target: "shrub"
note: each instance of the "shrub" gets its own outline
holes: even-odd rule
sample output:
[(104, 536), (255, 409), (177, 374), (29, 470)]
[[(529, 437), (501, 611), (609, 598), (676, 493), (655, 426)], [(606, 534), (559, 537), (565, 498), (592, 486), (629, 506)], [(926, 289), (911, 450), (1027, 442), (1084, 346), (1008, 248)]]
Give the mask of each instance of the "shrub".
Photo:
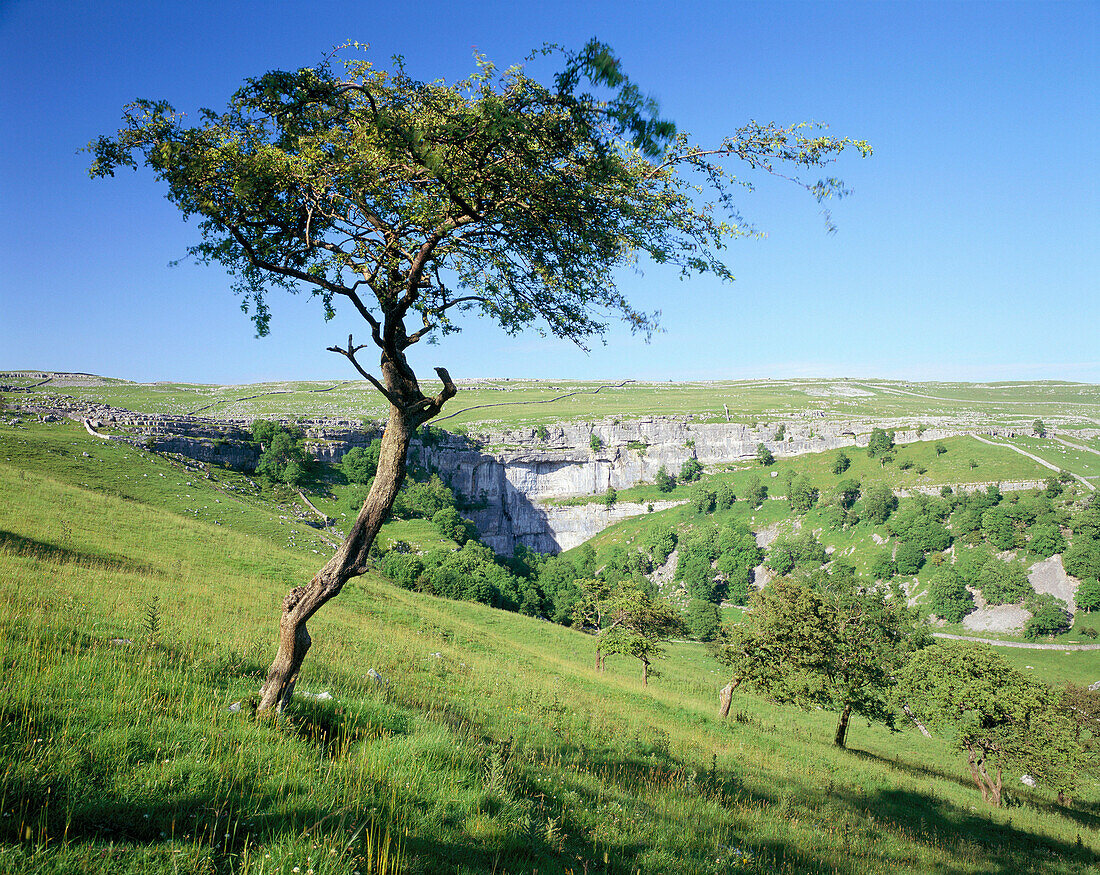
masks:
[(590, 436), (590, 446), (592, 453), (599, 453), (603, 448), (603, 441), (594, 431)]
[(973, 597), (961, 579), (950, 566), (943, 566), (932, 576), (930, 584), (930, 606), (932, 613), (951, 623), (960, 623), (964, 617), (975, 609)]
[(760, 480), (757, 476), (753, 475), (746, 482), (744, 497), (750, 507), (756, 508), (762, 505), (767, 495), (767, 487)]
[(1065, 603), (1049, 594), (1033, 595), (1027, 600), (1026, 607), (1033, 615), (1026, 623), (1024, 629), (1024, 637), (1032, 641), (1041, 636), (1051, 636), (1070, 630), (1072, 623), (1072, 616), (1069, 612)]
[(920, 547), (911, 542), (905, 542), (898, 545), (895, 559), (898, 574), (913, 575), (917, 574), (924, 561), (924, 555)]
[(455, 493), (434, 473), (427, 482), (406, 482), (405, 486), (398, 494), (393, 507), (393, 515), (403, 518), (421, 517), (430, 520), (442, 509), (456, 507)]
[(375, 475), (381, 448), (381, 439), (375, 438), (367, 448), (355, 447), (348, 451), (341, 460), (341, 467), (348, 481), (352, 483), (364, 484), (369, 482)]
[(694, 490), (692, 497), (692, 501), (695, 508), (699, 513), (710, 514), (715, 511), (717, 504), (717, 495), (714, 490), (704, 485), (701, 485)]
[(978, 586), (987, 602), (992, 605), (1011, 604), (1021, 602), (1028, 596), (1034, 594), (1023, 566), (1017, 563), (993, 560), (984, 564), (978, 579)]
[(546, 441), (549, 436), (549, 432), (545, 425), (538, 425), (535, 431), (537, 437), (539, 441)]
[(707, 642), (712, 641), (717, 637), (720, 623), (719, 607), (711, 602), (698, 599), (691, 599), (688, 605), (686, 616), (687, 625), (693, 636), (699, 640)]
[(1075, 599), (1078, 608), (1090, 613), (1094, 610), (1100, 609), (1100, 580), (1096, 577), (1091, 577), (1081, 582), (1076, 592)]
[(888, 580), (894, 577), (897, 572), (897, 566), (889, 551), (880, 549), (869, 567), (870, 574), (877, 580)]
[(693, 482), (699, 479), (703, 471), (703, 466), (694, 458), (690, 458), (685, 460), (681, 467), (679, 476), (680, 482)]
[(1054, 523), (1039, 523), (1032, 526), (1029, 531), (1030, 537), (1028, 548), (1036, 555), (1047, 558), (1066, 549), (1066, 543), (1058, 525)]
[(453, 507), (447, 507), (439, 510), (432, 516), (431, 521), (433, 525), (442, 537), (455, 541), (461, 546), (476, 536), (476, 528), (470, 520), (462, 518), (458, 511)]
[(768, 466), (774, 463), (774, 456), (764, 443), (760, 442), (757, 446), (756, 451), (756, 458), (761, 466)]
[(716, 495), (716, 505), (718, 510), (727, 510), (735, 504), (736, 500), (736, 495), (731, 483), (725, 482), (717, 486)]
[(847, 471), (851, 464), (850, 459), (843, 451), (839, 451), (837, 456), (833, 463), (832, 470), (835, 475), (840, 475)]
[(871, 433), (868, 444), (868, 455), (873, 458), (887, 455), (894, 445), (894, 434), (891, 430), (889, 433), (880, 428), (874, 428)]
[(660, 492), (667, 493), (673, 491), (676, 485), (676, 481), (674, 477), (670, 475), (663, 464), (658, 469), (654, 481), (657, 488)]
[(766, 564), (778, 574), (785, 575), (798, 566), (819, 566), (825, 562), (826, 554), (823, 545), (809, 532), (803, 532), (793, 536), (780, 536), (773, 542), (768, 550)]
[(676, 547), (678, 538), (676, 532), (669, 527), (656, 527), (649, 532), (646, 538), (645, 545), (649, 551), (655, 565), (664, 565), (669, 556)]

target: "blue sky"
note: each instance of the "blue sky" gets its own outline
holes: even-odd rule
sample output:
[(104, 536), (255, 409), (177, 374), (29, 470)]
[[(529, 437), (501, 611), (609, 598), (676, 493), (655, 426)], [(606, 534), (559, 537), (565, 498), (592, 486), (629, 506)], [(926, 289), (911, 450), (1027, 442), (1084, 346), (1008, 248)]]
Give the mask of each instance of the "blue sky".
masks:
[(197, 238), (145, 172), (91, 181), (81, 146), (118, 128), (122, 106), (136, 97), (164, 98), (187, 112), (221, 106), (246, 76), (313, 64), (331, 47), (351, 39), (370, 43), (376, 61), (400, 52), (418, 78), (459, 78), (471, 71), (474, 46), (504, 67), (547, 40), (576, 48), (595, 35), (613, 46), (631, 77), (660, 101), (662, 112), (704, 143), (748, 121), (828, 121), (832, 133), (868, 139), (876, 150), (870, 160), (845, 159), (835, 169), (855, 192), (833, 208), (838, 234), (826, 235), (816, 203), (800, 191), (767, 178), (741, 200), (742, 211), (770, 236), (736, 242), (727, 252), (737, 282), (682, 281), (657, 267), (622, 275), (621, 287), (641, 309), (661, 309), (665, 332), (648, 344), (619, 330), (589, 353), (530, 334), (512, 339), (482, 321), (413, 357), (418, 371), (444, 364), (455, 377), (706, 379), (751, 377), (846, 376), (976, 380), (1061, 379), (1100, 382), (1100, 160), (1100, 3), (972, 3), (510, 2), (96, 2), (0, 0), (0, 260), (0, 368), (79, 370), (144, 381), (239, 382), (273, 379), (343, 379), (352, 376), (345, 360), (323, 350), (361, 327), (344, 312), (328, 325), (306, 296), (277, 298), (270, 337), (257, 339), (218, 267), (168, 266)]

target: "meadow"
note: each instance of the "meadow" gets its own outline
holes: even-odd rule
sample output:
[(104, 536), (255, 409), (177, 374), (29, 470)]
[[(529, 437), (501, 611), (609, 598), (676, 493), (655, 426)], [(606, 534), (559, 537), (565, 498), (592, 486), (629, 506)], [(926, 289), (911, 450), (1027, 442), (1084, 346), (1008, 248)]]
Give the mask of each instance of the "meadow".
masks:
[[(701, 644), (680, 642), (657, 664), (662, 676), (643, 688), (636, 662), (614, 657), (603, 674), (593, 670), (593, 639), (552, 623), (398, 589), (372, 573), (357, 579), (310, 624), (314, 642), (293, 707), (278, 719), (256, 720), (249, 709), (273, 649), (278, 603), (288, 586), (307, 578), (324, 559), (323, 544), (227, 474), (202, 479), (140, 449), (95, 441), (73, 426), (28, 424), (0, 431), (0, 657), (6, 680), (0, 688), (0, 871), (7, 872), (809, 872), (1087, 872), (1100, 863), (1100, 785), (1086, 780), (1072, 809), (1007, 775), (1011, 806), (987, 809), (969, 780), (964, 759), (944, 740), (854, 722), (846, 752), (830, 744), (836, 715), (777, 707), (758, 697), (736, 693), (730, 721), (715, 720), (716, 692), (727, 680)], [(1054, 682), (1089, 679), (1097, 667), (1094, 653), (1040, 654), (1006, 651)]]

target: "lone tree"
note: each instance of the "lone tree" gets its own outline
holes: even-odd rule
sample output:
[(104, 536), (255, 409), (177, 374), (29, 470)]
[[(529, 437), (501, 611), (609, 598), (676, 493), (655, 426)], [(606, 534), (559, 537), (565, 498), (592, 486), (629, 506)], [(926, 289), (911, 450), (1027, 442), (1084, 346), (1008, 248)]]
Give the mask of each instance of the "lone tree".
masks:
[[(790, 178), (820, 200), (847, 193), (835, 177), (807, 183), (794, 177), (798, 170), (825, 166), (850, 147), (869, 155), (867, 144), (798, 125), (747, 124), (713, 147), (698, 146), (656, 112), (605, 45), (593, 40), (577, 53), (546, 47), (564, 63), (550, 86), (539, 83), (517, 65), (502, 72), (478, 55), (476, 73), (454, 84), (414, 81), (397, 58), (388, 72), (357, 55), (340, 64), (334, 54), (314, 68), (269, 72), (244, 83), (221, 114), (204, 108), (191, 123), (165, 101), (140, 100), (126, 107), (121, 130), (90, 143), (92, 177), (110, 176), (121, 167), (148, 166), (185, 217), (197, 217), (201, 240), (188, 251), (202, 263), (218, 262), (229, 271), (260, 336), (269, 330), (269, 292), (309, 290), (329, 319), (340, 300), (361, 316), (370, 341), (331, 346), (389, 401), (388, 421), (373, 484), (346, 541), (310, 581), (291, 590), (283, 601), (278, 651), (260, 694), (259, 710), (280, 709), (289, 702), (310, 641), (306, 622), (366, 566), (369, 548), (389, 512), (405, 474), (407, 449), (414, 430), (437, 415), (457, 390), (445, 368), (435, 368), (442, 386), (435, 395), (425, 395), (406, 355), (411, 345), (458, 331), (457, 316), (475, 310), (514, 334), (532, 326), (581, 345), (604, 334), (612, 316), (648, 337), (658, 317), (635, 309), (616, 286), (616, 269), (647, 260), (678, 269), (682, 277), (704, 272), (733, 279), (719, 252), (731, 238), (756, 234), (733, 205), (732, 194), (743, 182), (727, 170), (732, 163)], [(358, 355), (373, 346), (381, 376), (371, 374)]]

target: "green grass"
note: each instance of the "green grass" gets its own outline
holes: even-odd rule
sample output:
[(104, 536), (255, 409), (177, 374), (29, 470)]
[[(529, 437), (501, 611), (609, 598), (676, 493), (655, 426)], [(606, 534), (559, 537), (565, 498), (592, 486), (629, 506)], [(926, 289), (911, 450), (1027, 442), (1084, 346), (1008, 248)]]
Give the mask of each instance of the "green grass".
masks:
[[(636, 663), (610, 658), (607, 673), (593, 671), (591, 638), (547, 622), (400, 590), (371, 575), (356, 579), (310, 623), (314, 642), (297, 690), (332, 693), (333, 700), (299, 699), (279, 721), (254, 721), (248, 710), (272, 653), (277, 606), (288, 585), (307, 579), (320, 560), (305, 548), (287, 545), (284, 527), (261, 525), (258, 503), (247, 526), (197, 519), (169, 484), (147, 483), (159, 462), (122, 454), (115, 462), (124, 491), (90, 480), (79, 456), (50, 453), (79, 437), (66, 426), (55, 431), (0, 430), (0, 647), (5, 683), (0, 686), (0, 871), (7, 872), (468, 872), (1020, 872), (1086, 872), (1100, 861), (1100, 785), (1087, 780), (1073, 810), (1059, 809), (1047, 789), (1029, 790), (1008, 777), (1015, 807), (988, 810), (970, 784), (964, 761), (944, 741), (853, 723), (847, 753), (830, 745), (836, 715), (781, 708), (739, 691), (728, 723), (714, 721), (715, 694), (726, 678), (700, 644), (675, 643), (659, 666), (663, 676), (643, 689)], [(1053, 679), (1088, 677), (1094, 654), (1048, 655), (1049, 665), (1019, 652)], [(157, 597), (159, 632), (150, 637), (146, 614)], [(366, 676), (371, 667), (390, 681), (382, 687)]]
[[(834, 420), (870, 417), (924, 418), (941, 416), (978, 425), (998, 423), (1026, 429), (1035, 418), (1085, 426), (1100, 412), (1100, 386), (1054, 382), (977, 384), (914, 383), (880, 380), (850, 381), (841, 379), (751, 380), (676, 383), (630, 382), (620, 387), (615, 381), (569, 381), (506, 379), (460, 381), (458, 396), (446, 406), (447, 426), (531, 427), (565, 421), (586, 421), (656, 415), (696, 415), (707, 421), (724, 422), (727, 405), (733, 421), (743, 423), (770, 421), (814, 411)], [(336, 379), (325, 382), (286, 382), (233, 386), (105, 381), (100, 385), (66, 385), (62, 380), (37, 388), (39, 394), (61, 393), (144, 412), (181, 414), (202, 410), (202, 415), (260, 417), (301, 415), (380, 418), (386, 412), (377, 395), (361, 382)]]

